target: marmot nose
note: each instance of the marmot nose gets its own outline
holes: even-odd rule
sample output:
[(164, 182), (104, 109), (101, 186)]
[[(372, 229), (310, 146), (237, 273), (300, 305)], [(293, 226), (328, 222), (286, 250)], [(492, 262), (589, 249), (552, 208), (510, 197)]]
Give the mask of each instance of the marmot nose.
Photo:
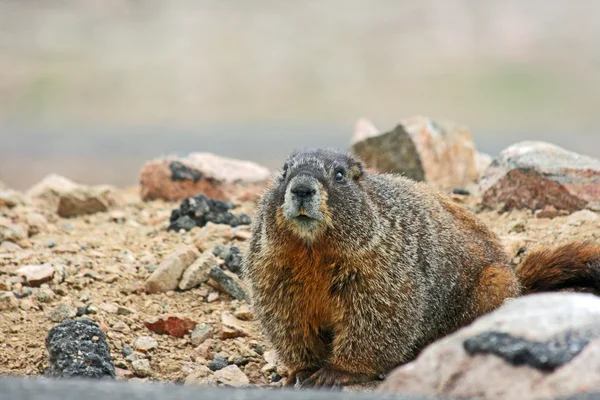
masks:
[(300, 198), (307, 198), (313, 196), (316, 192), (316, 190), (307, 185), (303, 184), (299, 184), (294, 186), (293, 186), (291, 190), (292, 194)]

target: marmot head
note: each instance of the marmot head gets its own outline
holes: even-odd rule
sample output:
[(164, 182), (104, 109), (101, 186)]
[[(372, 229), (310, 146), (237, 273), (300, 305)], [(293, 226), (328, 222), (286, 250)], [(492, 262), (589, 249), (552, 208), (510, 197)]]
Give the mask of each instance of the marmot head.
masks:
[(270, 191), (270, 203), (275, 202), (277, 206), (277, 224), (299, 238), (310, 244), (323, 235), (340, 235), (351, 234), (352, 229), (357, 229), (359, 224), (364, 224), (366, 195), (362, 188), (363, 168), (362, 163), (345, 152), (323, 149), (294, 152), (284, 164)]

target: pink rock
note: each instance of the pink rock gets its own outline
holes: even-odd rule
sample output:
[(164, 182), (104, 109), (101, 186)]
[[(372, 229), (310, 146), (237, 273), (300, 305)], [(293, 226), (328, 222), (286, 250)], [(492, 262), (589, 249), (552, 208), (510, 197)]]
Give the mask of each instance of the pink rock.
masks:
[(557, 210), (573, 211), (583, 209), (591, 202), (600, 201), (600, 160), (570, 152), (550, 143), (525, 141), (515, 144), (502, 151), (485, 172), (480, 182), (481, 193), (486, 204), (493, 207), (503, 204), (505, 209), (527, 209), (536, 210), (552, 206)]
[(227, 158), (208, 153), (191, 153), (186, 158), (169, 157), (148, 162), (143, 166), (140, 176), (141, 196), (143, 200), (161, 199), (171, 201), (176, 201), (202, 193), (209, 197), (221, 200), (228, 200), (238, 192), (251, 193), (254, 187), (264, 185), (270, 176), (270, 171), (266, 168), (252, 162)]
[(450, 187), (466, 185), (476, 181), (478, 177), (478, 158), (470, 133), (467, 128), (448, 121), (434, 121), (426, 117), (416, 116), (403, 121), (391, 131), (366, 137), (352, 146), (352, 151), (366, 162), (367, 166), (382, 172), (399, 173), (415, 180), (428, 182), (437, 186)]
[(43, 283), (52, 280), (55, 272), (54, 268), (49, 264), (43, 264), (41, 265), (27, 265), (22, 267), (17, 270), (17, 273), (25, 278), (26, 282), (31, 286), (35, 287), (39, 287)]
[(188, 318), (170, 315), (172, 316), (163, 316), (150, 319), (144, 322), (145, 327), (157, 334), (167, 334), (181, 339), (186, 334), (192, 331), (198, 323)]
[(351, 140), (351, 145), (364, 140), (370, 137), (376, 136), (381, 133), (377, 127), (369, 120), (365, 118), (359, 118), (355, 124), (354, 130), (354, 134)]

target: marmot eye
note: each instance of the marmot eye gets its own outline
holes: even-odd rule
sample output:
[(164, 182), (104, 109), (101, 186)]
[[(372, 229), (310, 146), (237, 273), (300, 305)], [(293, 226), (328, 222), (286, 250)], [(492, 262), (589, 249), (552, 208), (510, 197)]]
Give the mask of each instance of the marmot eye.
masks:
[(338, 171), (337, 173), (336, 171), (335, 178), (336, 182), (342, 182), (344, 179), (344, 175), (342, 171)]

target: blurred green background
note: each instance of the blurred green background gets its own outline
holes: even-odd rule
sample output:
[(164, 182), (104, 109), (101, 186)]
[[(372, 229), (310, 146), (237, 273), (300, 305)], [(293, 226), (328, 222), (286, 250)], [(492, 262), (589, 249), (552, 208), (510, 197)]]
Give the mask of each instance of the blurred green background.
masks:
[(401, 119), (416, 114), (452, 119), (470, 127), (479, 150), (495, 154), (510, 143), (526, 139), (545, 139), (579, 152), (600, 157), (599, 107), (600, 103), (600, 3), (596, 0), (423, 0), (419, 1), (389, 0), (249, 1), (159, 0), (0, 0), (0, 180), (22, 190), (52, 171), (83, 183), (109, 183), (121, 186), (136, 184), (143, 161), (170, 152), (208, 151), (276, 166), (296, 147), (328, 146), (347, 147), (357, 117), (368, 117), (383, 131)]

